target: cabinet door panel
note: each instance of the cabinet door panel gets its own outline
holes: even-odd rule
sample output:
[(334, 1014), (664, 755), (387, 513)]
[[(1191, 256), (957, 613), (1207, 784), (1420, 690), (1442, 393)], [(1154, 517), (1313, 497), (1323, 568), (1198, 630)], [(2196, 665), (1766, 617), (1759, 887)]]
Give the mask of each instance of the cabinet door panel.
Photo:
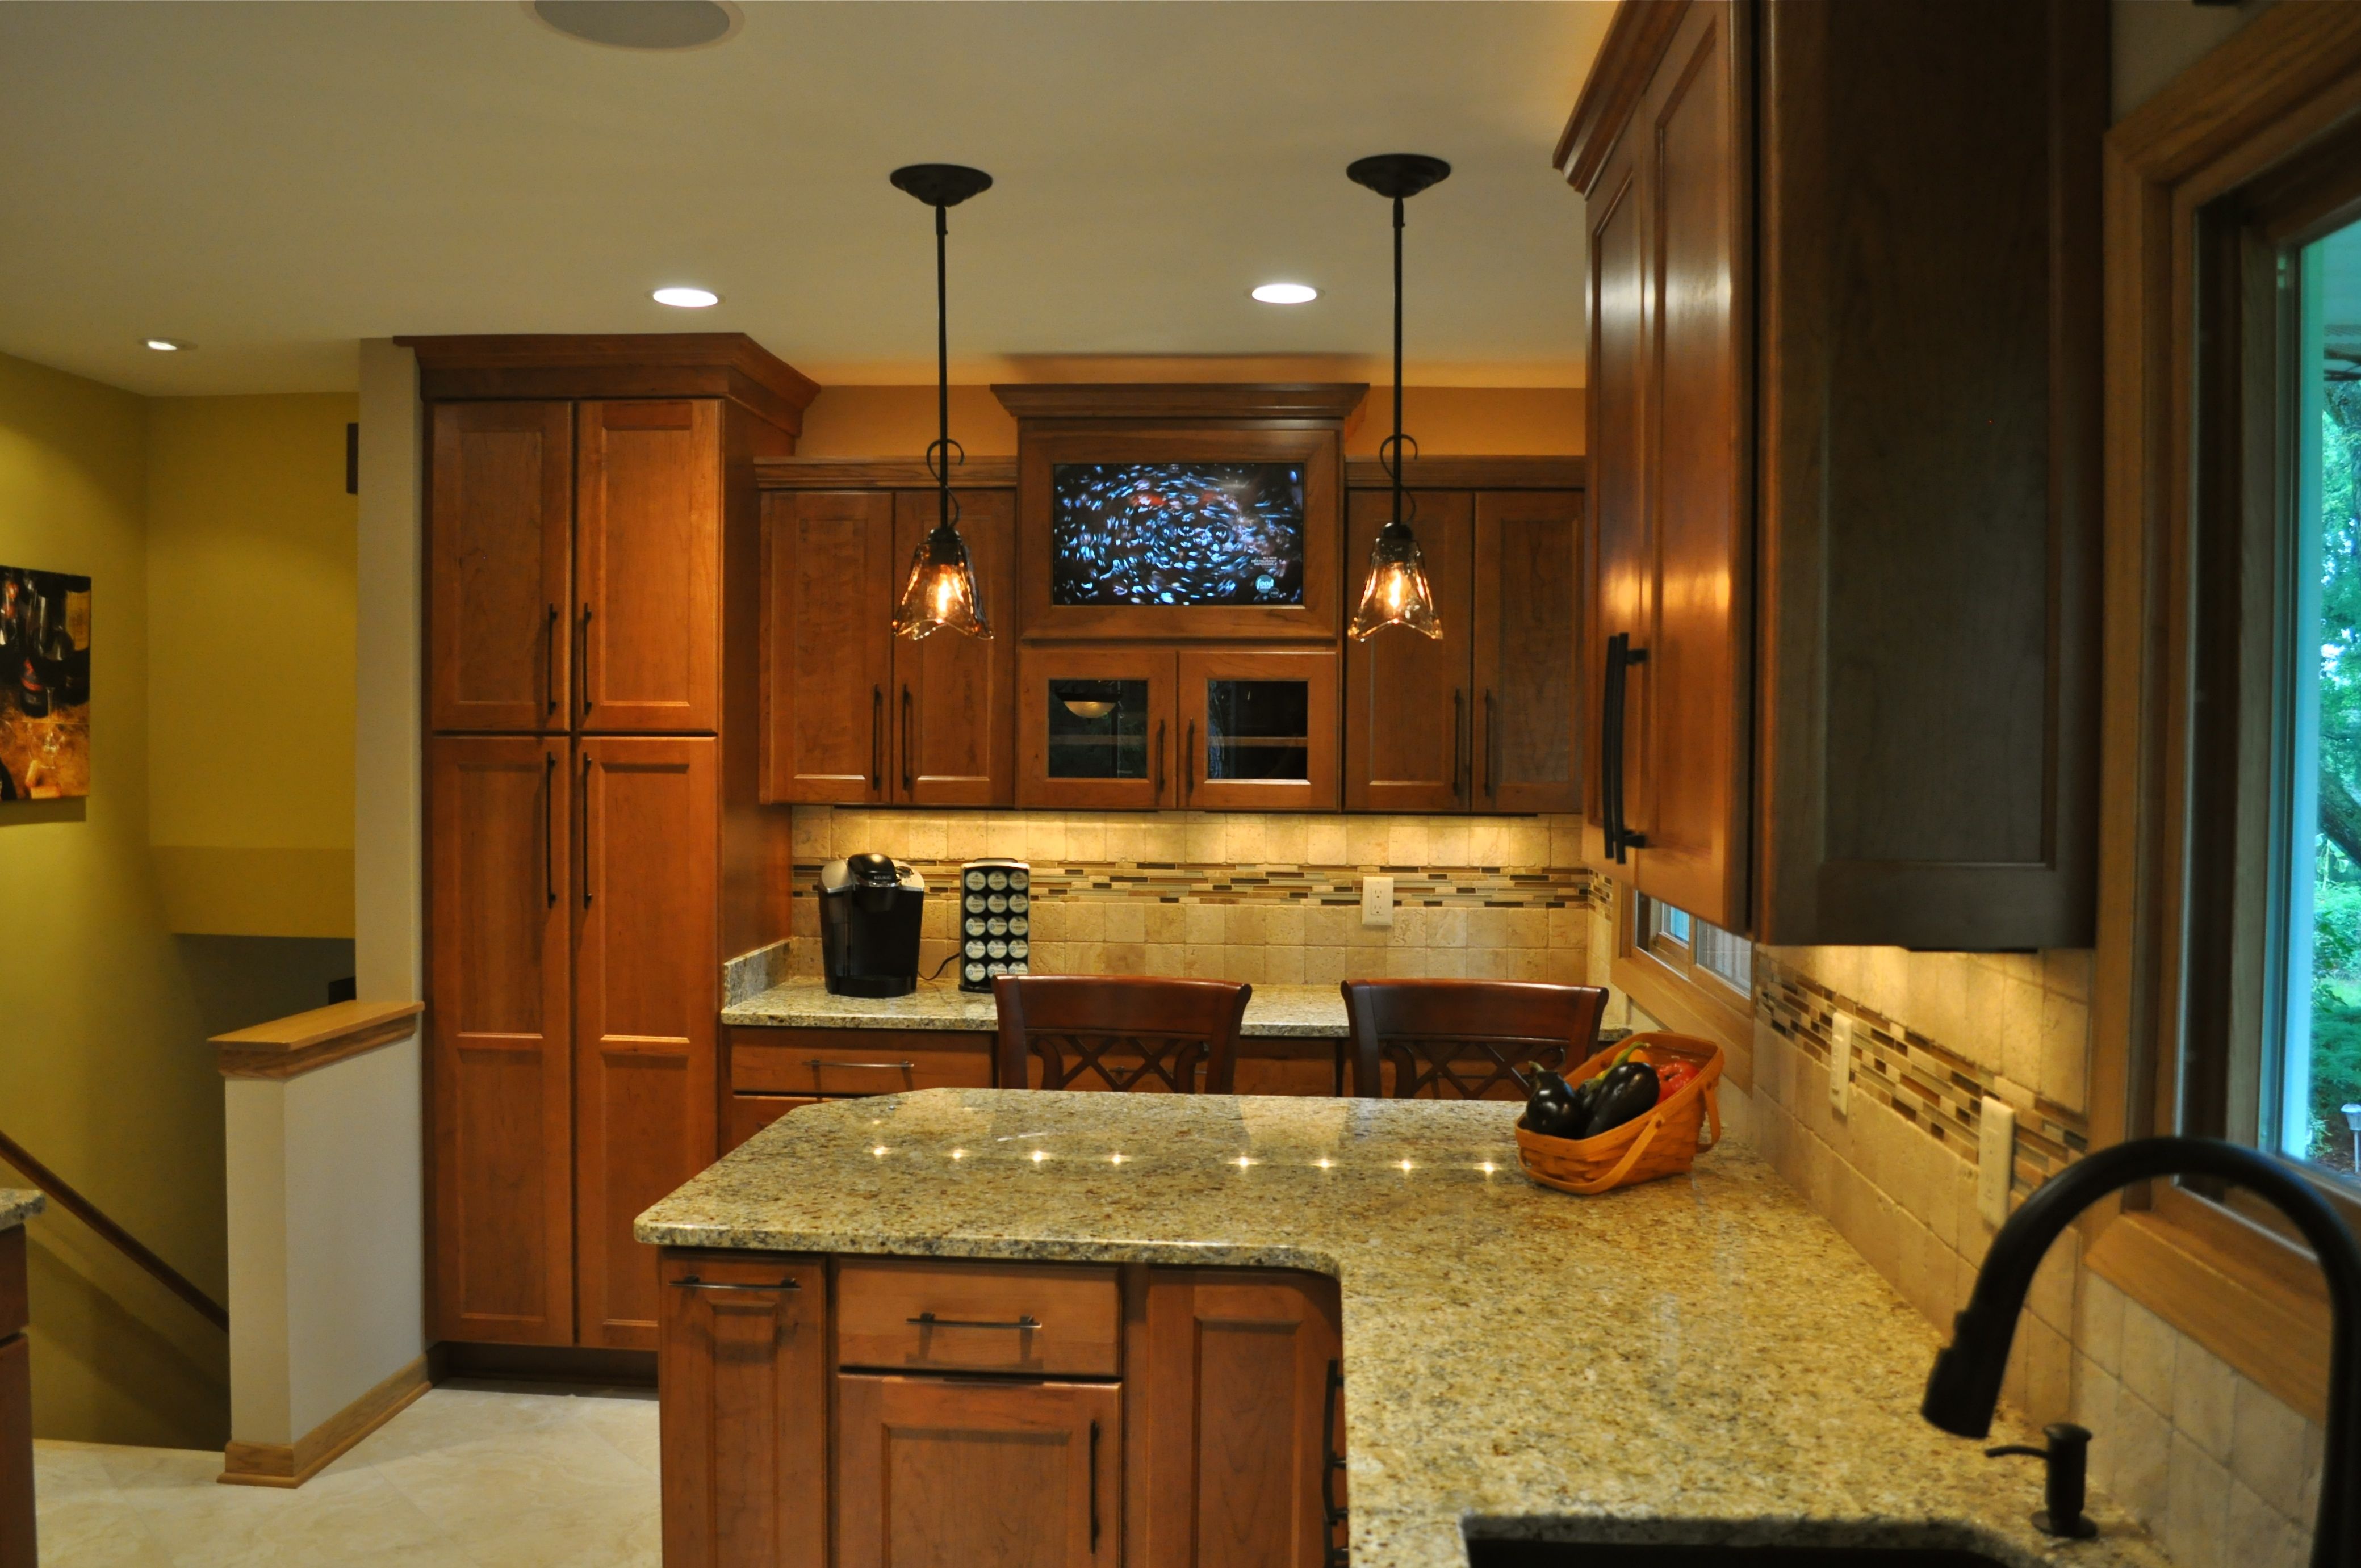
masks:
[(720, 405), (710, 399), (655, 402), (587, 402), (580, 405), (577, 493), (581, 726), (594, 731), (712, 731), (719, 723), (720, 489)]
[[(1456, 811), (1466, 805), (1469, 652), (1474, 638), (1470, 588), (1472, 498), (1466, 492), (1420, 492), (1414, 525), (1443, 622), (1443, 637), (1433, 641), (1400, 628), (1380, 631), (1366, 641), (1346, 639), (1345, 806), (1350, 809), (1414, 812)], [(1391, 515), (1390, 491), (1356, 490), (1349, 496), (1347, 520), (1348, 600), (1356, 604), (1374, 537)]]
[(577, 896), (577, 1173), (581, 1343), (653, 1349), (657, 1324), (653, 1254), (630, 1236), (631, 1218), (709, 1164), (717, 1153), (716, 1036), (719, 1002), (717, 931), (715, 741), (703, 739), (591, 739), (581, 741), (582, 882)]
[(837, 1490), (840, 1568), (1088, 1568), (1118, 1560), (1122, 1393), (1112, 1384), (961, 1381), (940, 1378), (840, 1374), (838, 1380)]
[(741, 1091), (727, 1094), (724, 1105), (720, 1154), (730, 1153), (756, 1134), (791, 1112), (825, 1102), (817, 1097), (765, 1094)]
[(894, 580), (893, 498), (889, 492), (774, 492), (763, 499), (765, 717), (763, 798), (770, 802), (862, 803), (887, 799)]
[(1180, 796), (1179, 735), (1174, 693), (1177, 663), (1169, 648), (1033, 647), (1020, 652), (1018, 805), (1028, 806), (1150, 809), (1177, 804)]
[(1179, 805), (1194, 809), (1334, 810), (1339, 798), (1337, 699), (1339, 669), (1335, 653), (1321, 651), (1182, 650), (1178, 656), (1180, 777)]
[(1340, 1322), (1334, 1282), (1310, 1275), (1157, 1268), (1148, 1273), (1146, 1366), (1134, 1368), (1133, 1398), (1146, 1401), (1141, 1420), (1143, 1475), (1135, 1478), (1132, 1507), (1143, 1508), (1146, 1568), (1320, 1568), (1327, 1543), (1321, 1486), (1327, 1457), (1329, 1371), (1340, 1353)]
[(1655, 311), (1651, 322), (1657, 393), (1653, 407), (1653, 521), (1657, 596), (1649, 660), (1632, 674), (1644, 722), (1633, 735), (1631, 828), (1646, 835), (1636, 878), (1640, 890), (1733, 932), (1746, 932), (1751, 791), (1752, 452), (1748, 423), (1740, 237), (1747, 203), (1735, 5), (1694, 5), (1674, 38), (1648, 122), (1656, 160), (1651, 183)]
[[(1655, 553), (1650, 527), (1647, 420), (1652, 393), (1645, 348), (1650, 242), (1637, 145), (1646, 137), (1631, 129), (1604, 165), (1589, 201), (1590, 345), (1590, 592), (1595, 612), (1583, 663), (1589, 692), (1603, 695), (1606, 674), (1604, 650), (1611, 637), (1626, 634), (1643, 645), (1651, 640)], [(1599, 701), (1587, 812), (1592, 824), (1606, 828), (1616, 768), (1627, 791), (1638, 784), (1632, 755), (1644, 730), (1649, 686), (1634, 673), (1618, 733), (1609, 729), (1614, 715)], [(1602, 854), (1596, 863), (1618, 881), (1630, 881), (1631, 863)]]
[(428, 1047), (433, 1192), (432, 1305), (434, 1338), (561, 1345), (574, 1342), (571, 1055), (568, 1030), (571, 773), (563, 739), (438, 737), (428, 743), (430, 991)]
[(1580, 586), (1582, 494), (1573, 491), (1479, 493), (1475, 503), (1474, 721), (1473, 795), (1478, 808), (1511, 812), (1571, 812), (1579, 808), (1582, 696), (1577, 674), (1587, 641)]
[(427, 565), (429, 609), (429, 726), (434, 729), (531, 731), (567, 728), (570, 639), (566, 632), (572, 532), (572, 405), (563, 402), (436, 403), (433, 412)]
[[(1015, 496), (1006, 490), (970, 490), (958, 493), (959, 528), (967, 544), (992, 638), (983, 641), (944, 631), (919, 641), (894, 639), (894, 799), (912, 804), (950, 806), (1007, 805), (1014, 799), (1016, 630), (1017, 599)], [(891, 594), (898, 595), (912, 555), (939, 516), (936, 493), (906, 491), (895, 494)]]
[(660, 1432), (664, 1556), (666, 1568), (824, 1568), (828, 1561), (827, 1463), (826, 1275), (818, 1260), (741, 1253), (719, 1255), (671, 1250), (663, 1255)]

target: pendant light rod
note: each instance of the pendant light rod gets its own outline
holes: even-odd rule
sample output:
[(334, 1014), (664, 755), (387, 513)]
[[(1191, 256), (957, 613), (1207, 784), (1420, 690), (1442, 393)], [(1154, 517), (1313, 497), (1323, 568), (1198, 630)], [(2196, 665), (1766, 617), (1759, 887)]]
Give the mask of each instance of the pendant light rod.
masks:
[(937, 248), (939, 399), (939, 521), (944, 524), (950, 523), (950, 444), (948, 409), (947, 245), (947, 205), (935, 204)]
[(991, 636), (983, 615), (968, 552), (957, 531), (950, 478), (954, 452), (964, 461), (949, 431), (947, 238), (949, 208), (990, 188), (994, 181), (981, 170), (949, 164), (919, 164), (895, 170), (889, 178), (894, 186), (934, 208), (937, 266), (939, 435), (927, 455), (938, 481), (939, 520), (914, 554), (911, 574), (895, 611), (896, 634), (921, 639), (942, 626), (976, 637)]
[(1392, 202), (1393, 277), (1393, 410), (1392, 521), (1399, 524), (1402, 519), (1403, 487), (1402, 471), (1403, 401), (1403, 238), (1405, 198), (1398, 192)]

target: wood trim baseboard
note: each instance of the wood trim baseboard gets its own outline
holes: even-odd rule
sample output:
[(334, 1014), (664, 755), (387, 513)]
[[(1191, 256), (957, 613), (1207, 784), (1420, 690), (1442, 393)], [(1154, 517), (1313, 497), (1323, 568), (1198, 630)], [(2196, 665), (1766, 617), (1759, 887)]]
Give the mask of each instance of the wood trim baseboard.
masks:
[(342, 1003), (213, 1037), (224, 1078), (286, 1080), (411, 1036), (425, 1004), (414, 1002)]
[(217, 1479), (220, 1484), (291, 1488), (300, 1486), (413, 1402), (431, 1387), (426, 1356), (421, 1354), (290, 1445), (230, 1442), (224, 1449), (225, 1468)]

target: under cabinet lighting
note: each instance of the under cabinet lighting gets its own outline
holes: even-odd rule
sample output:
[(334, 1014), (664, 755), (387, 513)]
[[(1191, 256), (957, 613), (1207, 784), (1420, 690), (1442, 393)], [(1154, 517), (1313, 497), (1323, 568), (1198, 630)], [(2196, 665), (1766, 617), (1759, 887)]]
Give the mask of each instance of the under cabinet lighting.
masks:
[(675, 308), (700, 309), (719, 304), (720, 297), (716, 292), (701, 288), (687, 286), (668, 286), (654, 290), (651, 296), (656, 302)]
[(1250, 291), (1252, 298), (1257, 302), (1270, 304), (1291, 305), (1309, 302), (1319, 298), (1319, 290), (1309, 285), (1293, 282), (1272, 282), (1257, 286)]
[(168, 353), (183, 351), (194, 346), (185, 341), (161, 337), (149, 337), (143, 340), (145, 345), (148, 350)]

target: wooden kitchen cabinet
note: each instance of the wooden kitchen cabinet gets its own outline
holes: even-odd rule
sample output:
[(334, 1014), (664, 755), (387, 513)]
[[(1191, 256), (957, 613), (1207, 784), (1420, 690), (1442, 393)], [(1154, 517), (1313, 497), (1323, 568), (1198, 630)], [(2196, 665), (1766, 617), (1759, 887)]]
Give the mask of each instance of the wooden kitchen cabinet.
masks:
[[(718, 1016), (722, 961), (787, 936), (786, 888), (720, 869), (786, 863), (786, 816), (759, 810), (762, 532), (756, 462), (790, 455), (813, 384), (741, 334), (636, 335), (412, 338), (431, 431), (426, 518), (426, 1038), (428, 1318), (436, 1341), (653, 1351), (658, 1315), (652, 1253), (628, 1237), (630, 1217), (711, 1160), (721, 1141)], [(611, 1376), (616, 1356), (574, 1359)], [(549, 1370), (546, 1351), (514, 1365)]]
[[(1648, 895), (1762, 942), (1986, 949), (2087, 946), (2094, 919), (2098, 158), (2104, 122), (2106, 10), (2097, 0), (2027, 0), (1925, 16), (1817, 1), (1681, 0), (1620, 7), (1559, 148), (1559, 163), (1588, 200), (1592, 554), (1588, 684), (1601, 694), (1587, 812), (1606, 840), (1602, 869)], [(1997, 100), (1967, 83), (2004, 80), (2026, 88)]]
[(957, 492), (960, 520), (994, 637), (981, 641), (946, 632), (916, 642), (893, 636), (892, 615), (910, 558), (939, 514), (932, 491), (881, 489), (774, 490), (764, 501), (766, 749), (764, 798), (780, 802), (960, 806), (1006, 805), (1013, 799), (1016, 576), (1013, 491), (974, 488)]
[(429, 726), (437, 730), (564, 731), (569, 725), (572, 580), (573, 405), (563, 401), (437, 403), (430, 424), (430, 512), (426, 565), (429, 608)]
[(1090, 1568), (1120, 1561), (1122, 1389), (1112, 1383), (1026, 1382), (846, 1374), (839, 1376), (835, 1469), (839, 1568), (905, 1568), (913, 1564), (958, 1564), (960, 1568)]
[(1304, 1274), (1221, 1269), (1150, 1268), (1147, 1278), (1144, 1355), (1126, 1374), (1137, 1421), (1128, 1462), (1138, 1469), (1132, 1487), (1133, 1530), (1127, 1561), (1150, 1568), (1193, 1568), (1211, 1563), (1251, 1563), (1277, 1568), (1322, 1568), (1330, 1541), (1322, 1486), (1334, 1459), (1341, 1459), (1341, 1424), (1332, 1420), (1332, 1376), (1341, 1355), (1340, 1308), (1334, 1281)]
[(1087, 809), (1159, 808), (1178, 803), (1176, 685), (1179, 673), (1175, 653), (1166, 647), (1027, 646), (1018, 660), (1018, 806)]
[(1287, 811), (1334, 810), (1339, 801), (1338, 659), (1328, 650), (1185, 649), (1176, 654), (1180, 773), (1179, 804), (1185, 808)]
[(714, 730), (719, 721), (721, 407), (710, 399), (598, 402), (580, 404), (576, 503), (580, 650), (577, 675), (584, 729), (598, 732), (691, 732)]
[(429, 1258), (430, 1329), (434, 1338), (562, 1345), (574, 1343), (571, 981), (569, 953), (576, 862), (572, 751), (565, 737), (446, 736), (431, 739), (426, 756), (429, 867), (426, 912), (432, 994), (427, 1033), (434, 1245)]
[(651, 1253), (630, 1236), (632, 1218), (718, 1158), (716, 899), (715, 742), (706, 738), (598, 738), (580, 740), (581, 869), (576, 905), (576, 1140), (580, 1343), (653, 1350), (657, 1334), (656, 1286)]
[(662, 1279), (660, 1445), (662, 1459), (663, 1552), (665, 1568), (828, 1568), (827, 1275), (819, 1261), (753, 1253), (666, 1253)]
[[(1585, 598), (1582, 588), (1583, 493), (1579, 489), (1508, 488), (1523, 466), (1465, 458), (1453, 466), (1459, 477), (1491, 480), (1500, 488), (1414, 491), (1416, 530), (1442, 619), (1444, 636), (1432, 640), (1394, 630), (1346, 645), (1345, 801), (1352, 810), (1532, 813), (1573, 811), (1580, 805)], [(1348, 555), (1360, 563), (1392, 510), (1389, 490), (1356, 487), (1348, 507)]]

